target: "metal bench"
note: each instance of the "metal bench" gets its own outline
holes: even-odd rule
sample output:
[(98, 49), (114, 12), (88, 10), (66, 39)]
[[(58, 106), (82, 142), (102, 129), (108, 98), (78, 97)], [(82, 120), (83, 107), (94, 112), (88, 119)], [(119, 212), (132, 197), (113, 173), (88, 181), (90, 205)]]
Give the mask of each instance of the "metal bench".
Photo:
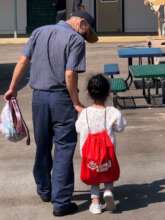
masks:
[(109, 78), (109, 75), (112, 79), (114, 76), (115, 75), (121, 74), (120, 73), (118, 64), (105, 64), (104, 67), (104, 74), (108, 76)]
[(122, 78), (114, 78), (114, 75), (119, 75), (120, 73), (118, 64), (105, 64), (104, 67), (104, 73), (110, 80), (111, 90), (113, 93), (122, 92), (126, 91), (128, 88), (127, 89), (127, 85), (126, 81)]
[(124, 79), (122, 78), (112, 78), (114, 79), (110, 79), (111, 92), (112, 91), (114, 93), (122, 92), (127, 91), (127, 86)]
[[(156, 64), (158, 65), (151, 64), (153, 65), (149, 64), (147, 65), (139, 66), (137, 65), (129, 67), (130, 71), (132, 74), (134, 78), (141, 78), (143, 83), (143, 87), (142, 89), (144, 98), (147, 100), (148, 104), (151, 104), (151, 98), (155, 97), (160, 97), (162, 98), (162, 102), (160, 105), (161, 108), (164, 104), (165, 106), (165, 64)], [(159, 82), (160, 82), (160, 87), (162, 91), (162, 93), (163, 94), (159, 95), (158, 86), (157, 84), (153, 85), (155, 86), (155, 96), (153, 93), (151, 96), (151, 91), (152, 85), (151, 83), (148, 84), (147, 89), (147, 94), (146, 91), (146, 81), (148, 78), (150, 83), (152, 80)]]
[[(114, 75), (119, 75), (120, 73), (118, 64), (105, 64), (104, 67), (104, 73), (108, 78), (110, 83), (111, 91), (113, 94), (113, 103), (115, 107), (126, 108), (125, 103), (124, 101), (125, 97), (121, 97), (117, 94), (120, 92), (124, 92), (128, 90), (128, 86), (126, 81), (122, 78), (114, 78)], [(119, 100), (121, 99), (123, 100), (123, 104), (120, 104)]]

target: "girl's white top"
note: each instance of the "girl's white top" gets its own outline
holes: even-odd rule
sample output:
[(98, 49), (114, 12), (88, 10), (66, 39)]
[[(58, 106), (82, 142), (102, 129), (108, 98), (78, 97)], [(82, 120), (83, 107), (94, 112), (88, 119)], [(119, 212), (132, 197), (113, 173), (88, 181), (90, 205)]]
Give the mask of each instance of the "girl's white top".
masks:
[[(80, 133), (80, 152), (87, 137), (89, 132), (88, 125), (89, 124), (90, 131), (91, 133), (95, 133), (101, 131), (105, 129), (105, 108), (98, 108), (91, 106), (89, 107), (84, 109), (80, 114), (77, 121), (76, 122), (76, 129), (77, 133)], [(115, 145), (115, 137), (114, 132), (119, 132), (123, 130), (126, 125), (126, 119), (124, 118), (119, 110), (112, 106), (108, 106), (110, 107), (106, 107), (106, 128), (113, 144)], [(88, 120), (88, 124), (87, 125), (86, 112), (87, 111)]]

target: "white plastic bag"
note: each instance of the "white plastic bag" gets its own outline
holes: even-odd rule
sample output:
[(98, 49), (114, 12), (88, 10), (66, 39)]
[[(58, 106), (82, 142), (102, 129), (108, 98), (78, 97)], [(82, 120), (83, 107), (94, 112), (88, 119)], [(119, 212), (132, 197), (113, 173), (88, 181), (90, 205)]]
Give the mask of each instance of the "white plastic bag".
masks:
[(13, 97), (8, 101), (7, 101), (1, 113), (0, 118), (0, 132), (9, 140), (13, 142), (16, 142), (21, 140), (24, 138), (26, 138), (26, 144), (29, 145), (30, 145), (30, 137), (29, 130), (23, 118), (18, 102), (16, 98), (14, 97)]
[(10, 106), (9, 101), (7, 101), (3, 109), (2, 110), (0, 117), (0, 131), (8, 140), (12, 140), (13, 141), (15, 139), (16, 135), (16, 131), (14, 127), (14, 123), (13, 121), (12, 114)]

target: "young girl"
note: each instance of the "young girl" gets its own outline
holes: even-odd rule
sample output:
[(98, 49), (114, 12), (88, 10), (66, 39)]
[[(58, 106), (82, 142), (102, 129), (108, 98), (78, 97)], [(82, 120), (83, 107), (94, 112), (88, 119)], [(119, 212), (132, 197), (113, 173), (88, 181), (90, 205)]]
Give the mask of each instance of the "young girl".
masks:
[[(76, 122), (76, 129), (79, 134), (80, 132), (80, 151), (82, 156), (82, 148), (85, 141), (87, 137), (89, 132), (90, 127), (90, 133), (96, 133), (102, 131), (106, 129), (111, 140), (115, 146), (115, 141), (114, 132), (116, 131), (118, 132), (123, 130), (126, 125), (126, 121), (119, 110), (112, 106), (105, 106), (106, 99), (109, 95), (110, 91), (110, 86), (108, 80), (101, 74), (99, 74), (94, 76), (89, 80), (87, 88), (89, 95), (93, 101), (92, 105), (86, 108), (81, 112), (77, 121)], [(91, 198), (92, 202), (89, 208), (89, 211), (94, 214), (98, 214), (102, 212), (102, 206), (100, 203), (100, 198), (99, 185), (91, 185)], [(111, 211), (115, 210), (115, 203), (114, 203), (112, 190), (113, 188), (113, 182), (105, 183), (105, 190), (103, 196), (105, 203), (105, 209)]]

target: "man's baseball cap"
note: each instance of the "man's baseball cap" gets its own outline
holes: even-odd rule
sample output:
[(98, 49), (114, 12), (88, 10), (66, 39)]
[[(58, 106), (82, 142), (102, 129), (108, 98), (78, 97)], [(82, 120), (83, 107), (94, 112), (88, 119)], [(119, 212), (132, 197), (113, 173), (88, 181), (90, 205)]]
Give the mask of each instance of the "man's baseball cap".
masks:
[(84, 36), (83, 36), (87, 42), (92, 43), (94, 43), (98, 41), (98, 37), (96, 33), (93, 29), (95, 23), (95, 19), (87, 12), (84, 10), (78, 10), (80, 11), (73, 12), (71, 16), (79, 17), (85, 19), (88, 23), (90, 25), (90, 29), (89, 33)]

